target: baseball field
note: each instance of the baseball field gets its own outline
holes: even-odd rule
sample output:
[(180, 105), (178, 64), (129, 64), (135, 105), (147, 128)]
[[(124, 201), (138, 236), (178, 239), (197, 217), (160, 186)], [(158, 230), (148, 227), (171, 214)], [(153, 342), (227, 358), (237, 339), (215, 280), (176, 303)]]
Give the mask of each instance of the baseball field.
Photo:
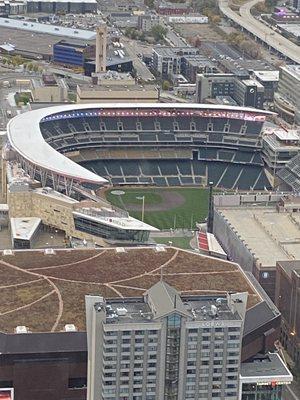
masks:
[(150, 188), (130, 187), (122, 187), (118, 188), (114, 187), (106, 192), (106, 199), (114, 205), (124, 209), (129, 212), (131, 216), (140, 219), (142, 218), (143, 200), (144, 202), (144, 222), (154, 226), (160, 229), (176, 229), (181, 228), (194, 229), (196, 222), (203, 222), (207, 216), (208, 208), (208, 189), (202, 188), (160, 188), (154, 187)]

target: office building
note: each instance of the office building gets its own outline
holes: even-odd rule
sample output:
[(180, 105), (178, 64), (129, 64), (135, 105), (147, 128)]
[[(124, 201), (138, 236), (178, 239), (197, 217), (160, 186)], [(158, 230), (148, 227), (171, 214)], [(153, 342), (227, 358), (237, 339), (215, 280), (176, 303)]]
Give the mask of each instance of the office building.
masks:
[(267, 168), (269, 172), (272, 176), (273, 187), (277, 186), (278, 182), (277, 174), (282, 168), (286, 167), (286, 164), (295, 156), (300, 152), (300, 136), (297, 130), (293, 129), (286, 130), (286, 129), (270, 126), (272, 127), (267, 127), (263, 130), (262, 145), (263, 145), (262, 152), (262, 157)]
[(154, 26), (159, 24), (159, 19), (157, 15), (153, 14), (148, 14), (144, 15), (139, 15), (138, 18), (138, 28), (141, 30), (145, 32), (149, 32)]
[(53, 45), (53, 62), (69, 66), (83, 68), (85, 61), (91, 59), (95, 58), (95, 46), (88, 44), (83, 44), (73, 41), (68, 41), (62, 40)]
[(293, 376), (284, 363), (278, 353), (269, 353), (265, 355), (260, 354), (241, 364), (240, 381), (240, 400), (258, 400), (262, 399), (267, 400), (280, 400), (285, 398), (284, 389), (286, 385), (290, 384), (293, 380)]
[(88, 381), (87, 400), (106, 399), (158, 400), (169, 399), (239, 399), (239, 380), (241, 349), (241, 340), (246, 309), (247, 293), (238, 293), (219, 298), (214, 296), (180, 296), (176, 290), (161, 280), (150, 288), (141, 298), (110, 300), (97, 296), (86, 296), (86, 306), (88, 349)]
[(182, 60), (184, 56), (193, 56), (200, 53), (197, 48), (189, 47), (175, 47), (161, 46), (157, 46), (153, 48), (152, 56), (153, 54), (153, 67), (162, 77), (166, 78), (170, 76), (182, 73)]
[(275, 93), (274, 100), (276, 111), (284, 118), (288, 121), (293, 123), (295, 120), (295, 116), (296, 114), (297, 121), (300, 122), (299, 116), (300, 112), (300, 103), (299, 99), (300, 83), (300, 65), (288, 65), (280, 68), (279, 76), (278, 91)]
[(264, 101), (264, 86), (256, 80), (246, 79), (241, 80), (233, 74), (220, 74), (199, 74), (197, 77), (197, 85), (196, 83), (197, 90), (196, 101), (201, 103), (209, 99), (214, 99), (218, 96), (230, 96), (236, 101), (238, 105), (258, 108), (262, 109)]
[(268, 101), (273, 102), (274, 98), (274, 94), (278, 87), (279, 75), (279, 71), (254, 71), (253, 74), (255, 78), (258, 82), (264, 86), (264, 97), (265, 101)]
[(247, 79), (243, 80), (235, 79), (235, 89), (233, 97), (239, 105), (263, 109), (264, 97), (264, 86), (257, 81), (251, 79)]
[(282, 316), (281, 342), (299, 369), (300, 365), (300, 298), (299, 294), (300, 290), (300, 261), (299, 260), (281, 261), (277, 261), (276, 276), (276, 292), (275, 303), (281, 312)]
[(45, 74), (40, 78), (34, 78), (30, 80), (30, 86), (32, 97), (33, 102), (44, 103), (53, 103), (68, 102), (68, 87), (64, 79), (55, 77), (51, 74)]
[(196, 89), (196, 103), (203, 103), (208, 98), (215, 98), (218, 96), (228, 96), (233, 97), (234, 93), (235, 86), (234, 81), (234, 74), (229, 74), (218, 73), (216, 74), (200, 74), (197, 76)]
[(93, 103), (97, 102), (101, 103), (105, 102), (116, 103), (130, 102), (131, 103), (145, 103), (143, 102), (153, 103), (159, 101), (159, 92), (157, 87), (153, 85), (146, 85), (136, 84), (134, 80), (132, 84), (124, 85), (122, 81), (118, 81), (119, 84), (111, 84), (108, 82), (105, 84), (91, 85), (89, 84), (77, 86), (77, 103)]

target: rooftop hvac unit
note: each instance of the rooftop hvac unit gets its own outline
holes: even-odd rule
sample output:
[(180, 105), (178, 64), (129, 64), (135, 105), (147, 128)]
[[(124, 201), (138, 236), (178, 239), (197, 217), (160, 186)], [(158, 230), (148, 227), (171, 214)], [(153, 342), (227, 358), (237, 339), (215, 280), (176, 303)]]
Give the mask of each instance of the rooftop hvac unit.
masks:
[(116, 253), (125, 253), (126, 251), (124, 247), (117, 247), (116, 249)]
[(7, 250), (3, 250), (3, 255), (5, 256), (9, 256), (14, 255), (14, 252), (10, 249), (5, 249)]
[(76, 332), (77, 330), (76, 326), (73, 324), (66, 324), (64, 328), (65, 332)]
[(166, 251), (164, 245), (159, 245), (155, 247), (155, 251), (158, 252), (162, 252)]
[(216, 306), (215, 305), (211, 305), (210, 311), (212, 316), (216, 316), (217, 315), (217, 311), (218, 311)]
[(125, 316), (127, 313), (127, 309), (124, 307), (119, 307), (121, 308), (117, 308), (116, 311), (118, 316)]
[(54, 249), (50, 248), (48, 248), (44, 250), (44, 254), (47, 255), (54, 255), (55, 253)]
[(28, 328), (25, 326), (17, 326), (15, 329), (15, 333), (18, 334), (23, 334), (28, 333)]

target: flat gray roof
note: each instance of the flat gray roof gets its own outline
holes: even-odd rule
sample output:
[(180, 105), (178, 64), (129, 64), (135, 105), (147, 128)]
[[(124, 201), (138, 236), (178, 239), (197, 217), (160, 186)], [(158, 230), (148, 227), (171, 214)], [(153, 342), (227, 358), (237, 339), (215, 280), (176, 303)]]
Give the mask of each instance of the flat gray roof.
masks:
[(291, 219), (289, 213), (278, 213), (274, 207), (249, 206), (247, 207), (218, 207), (219, 210), (231, 226), (237, 233), (251, 251), (258, 259), (263, 267), (275, 267), (277, 260), (289, 260), (293, 258), (300, 259), (300, 229)]
[(277, 353), (269, 353), (269, 354), (259, 357), (247, 362), (242, 363), (240, 372), (242, 381), (248, 377), (262, 379), (271, 377), (273, 381), (277, 380), (281, 381), (286, 379), (291, 382), (293, 378), (292, 375), (282, 360)]
[(56, 36), (61, 36), (79, 39), (84, 40), (90, 40), (95, 39), (96, 33), (92, 31), (88, 31), (86, 30), (69, 28), (47, 24), (37, 23), (25, 20), (20, 20), (9, 18), (0, 18), (0, 27), (10, 28), (13, 29), (29, 31), (31, 32), (48, 34)]

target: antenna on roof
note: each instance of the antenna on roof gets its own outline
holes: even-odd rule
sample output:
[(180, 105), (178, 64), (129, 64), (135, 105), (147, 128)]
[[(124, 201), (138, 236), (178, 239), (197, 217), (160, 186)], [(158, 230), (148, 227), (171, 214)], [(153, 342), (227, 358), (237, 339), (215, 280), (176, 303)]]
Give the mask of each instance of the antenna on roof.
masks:
[(163, 269), (161, 266), (160, 271), (160, 281), (163, 282)]

